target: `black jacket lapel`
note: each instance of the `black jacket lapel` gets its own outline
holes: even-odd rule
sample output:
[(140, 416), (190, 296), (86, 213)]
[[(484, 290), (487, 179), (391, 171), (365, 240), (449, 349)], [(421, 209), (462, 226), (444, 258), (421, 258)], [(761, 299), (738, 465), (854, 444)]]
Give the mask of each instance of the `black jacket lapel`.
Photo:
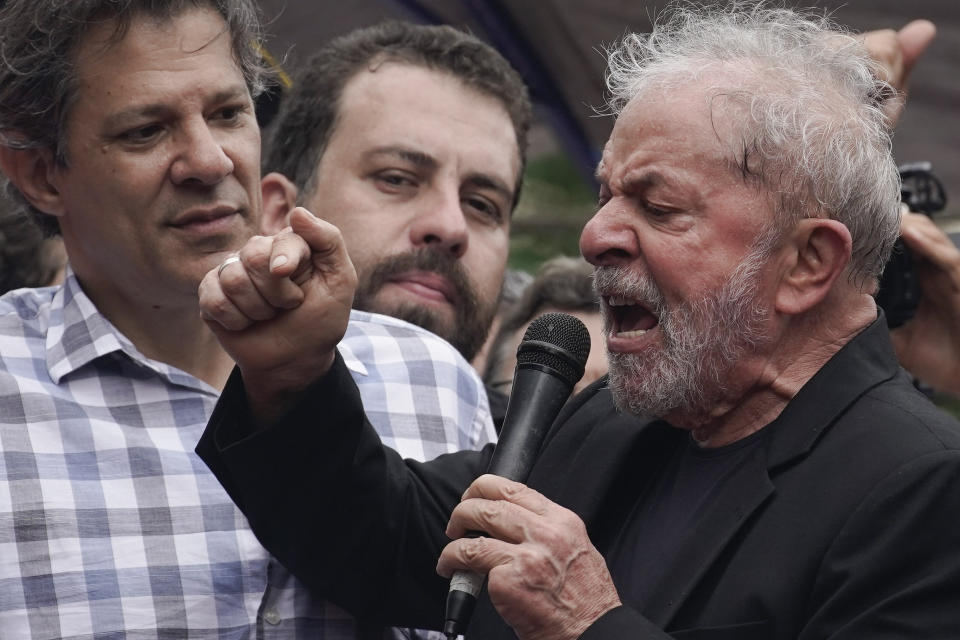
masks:
[(718, 499), (700, 521), (643, 613), (659, 627), (666, 628), (720, 554), (750, 517), (776, 491), (774, 482), (779, 468), (808, 454), (822, 435), (854, 400), (874, 386), (896, 374), (897, 369), (882, 315), (863, 332), (865, 338), (849, 342), (805, 385), (777, 419), (766, 427), (768, 441), (766, 447), (760, 447), (729, 479)]

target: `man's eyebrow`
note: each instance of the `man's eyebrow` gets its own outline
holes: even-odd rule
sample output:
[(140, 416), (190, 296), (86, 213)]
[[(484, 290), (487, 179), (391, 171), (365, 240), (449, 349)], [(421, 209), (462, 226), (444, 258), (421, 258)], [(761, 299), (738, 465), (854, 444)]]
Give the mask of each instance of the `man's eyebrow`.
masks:
[(485, 189), (489, 189), (495, 191), (508, 201), (512, 201), (514, 196), (514, 190), (505, 183), (497, 178), (487, 174), (477, 173), (466, 176), (465, 183), (478, 188)]
[[(399, 146), (385, 146), (372, 149), (364, 154), (368, 158), (379, 156), (391, 156), (412, 164), (420, 168), (428, 170), (434, 170), (439, 167), (439, 162), (431, 155), (405, 147)], [(466, 176), (464, 182), (478, 188), (489, 189), (497, 192), (505, 198), (512, 201), (514, 194), (514, 189), (498, 178), (484, 173), (473, 173)]]
[(245, 99), (249, 97), (249, 93), (247, 87), (242, 84), (226, 88), (214, 94), (210, 102), (215, 103), (219, 103), (226, 102), (237, 99)]
[(632, 189), (644, 187), (656, 186), (665, 183), (665, 176), (657, 170), (643, 170), (638, 172), (629, 172), (623, 179), (623, 187), (626, 189)]
[[(107, 127), (119, 127), (143, 118), (160, 118), (168, 116), (176, 110), (164, 102), (137, 104), (107, 115), (104, 122)], [(216, 105), (239, 99), (246, 99), (249, 95), (245, 85), (238, 85), (221, 90), (214, 94), (206, 101), (210, 104)]]
[(630, 193), (642, 191), (646, 189), (663, 185), (669, 182), (666, 175), (655, 169), (644, 168), (627, 172), (618, 176), (615, 181), (610, 179), (604, 180), (604, 175), (598, 171), (597, 178), (601, 183), (608, 183), (615, 182), (618, 189), (626, 193)]
[(436, 169), (439, 165), (438, 161), (428, 154), (401, 146), (387, 146), (383, 147), (377, 147), (366, 152), (364, 155), (368, 157), (383, 156), (392, 156), (421, 168), (431, 170)]
[(152, 119), (165, 117), (172, 113), (172, 109), (167, 105), (160, 103), (149, 103), (147, 104), (137, 105), (114, 112), (106, 116), (104, 124), (107, 129), (118, 128), (132, 124), (144, 118)]

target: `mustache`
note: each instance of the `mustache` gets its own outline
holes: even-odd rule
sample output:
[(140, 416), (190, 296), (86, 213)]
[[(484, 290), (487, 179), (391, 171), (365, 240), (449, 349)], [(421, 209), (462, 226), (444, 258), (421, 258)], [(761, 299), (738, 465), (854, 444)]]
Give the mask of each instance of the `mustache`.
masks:
[[(445, 338), (468, 360), (472, 359), (482, 346), (497, 308), (496, 301), (482, 301), (460, 261), (449, 253), (430, 248), (423, 248), (385, 258), (378, 262), (369, 273), (362, 277), (354, 298), (354, 309), (386, 313), (420, 326)], [(432, 272), (448, 280), (454, 318), (451, 324), (446, 322), (428, 308), (410, 303), (391, 309), (380, 308), (373, 302), (376, 295), (383, 286), (398, 276), (412, 271)]]
[(412, 271), (433, 272), (445, 278), (450, 284), (456, 299), (452, 301), (455, 307), (464, 307), (475, 309), (477, 305), (477, 294), (460, 262), (450, 254), (429, 249), (421, 249), (388, 257), (380, 261), (369, 274), (361, 288), (367, 293), (372, 293), (397, 276)]
[(650, 276), (624, 267), (599, 266), (594, 269), (594, 288), (598, 296), (616, 296), (638, 301), (659, 317), (669, 312), (664, 296), (659, 288)]

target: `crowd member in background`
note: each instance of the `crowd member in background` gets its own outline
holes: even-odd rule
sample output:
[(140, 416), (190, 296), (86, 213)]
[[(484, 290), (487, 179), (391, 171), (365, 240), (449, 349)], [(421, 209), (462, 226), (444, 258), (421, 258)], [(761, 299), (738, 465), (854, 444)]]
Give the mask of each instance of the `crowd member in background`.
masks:
[(921, 19), (912, 21), (899, 30), (884, 29), (867, 32), (862, 39), (865, 47), (875, 62), (879, 65), (878, 72), (882, 80), (888, 83), (893, 93), (877, 97), (881, 99), (888, 126), (892, 129), (896, 125), (903, 112), (908, 94), (910, 73), (936, 35), (936, 26), (928, 20)]
[(0, 295), (10, 290), (25, 287), (36, 287), (58, 284), (63, 281), (66, 258), (60, 237), (44, 237), (43, 232), (20, 207), (17, 206), (0, 190)]
[[(255, 4), (246, 0), (215, 1), (7, 0), (0, 11), (0, 164), (20, 205), (29, 207), (42, 227), (61, 233), (70, 263), (63, 286), (18, 290), (0, 298), (0, 535), (0, 623), (3, 637), (35, 639), (111, 637), (123, 638), (230, 637), (352, 639), (380, 633), (379, 627), (363, 628), (341, 610), (304, 589), (257, 541), (247, 522), (193, 450), (233, 364), (200, 317), (196, 289), (204, 273), (219, 263), (225, 283), (238, 274), (245, 254), (234, 255), (261, 227), (260, 138), (252, 98), (262, 85)], [(339, 311), (350, 320), (339, 348), (385, 441), (411, 456), (427, 457), (480, 444), (494, 437), (482, 386), (469, 364), (449, 344), (422, 329), (398, 320), (350, 311), (348, 302)], [(302, 234), (323, 224), (301, 209), (292, 218)], [(340, 276), (353, 283), (353, 271)]]
[(532, 275), (526, 271), (517, 269), (507, 268), (504, 277), (504, 282), (500, 293), (497, 312), (491, 325), (490, 332), (484, 345), (470, 362), (479, 373), (485, 371), (491, 348), (497, 333), (503, 321), (510, 313), (522, 296), (533, 279)]
[(593, 287), (593, 267), (581, 258), (557, 257), (543, 263), (521, 297), (504, 319), (493, 343), (484, 376), (485, 386), (509, 395), (516, 366), (516, 351), (530, 322), (543, 313), (557, 311), (571, 314), (583, 321), (589, 332), (591, 341), (591, 351), (586, 363), (584, 375), (574, 387), (575, 394), (605, 374), (607, 369), (602, 322), (598, 296)]
[(953, 242), (928, 216), (914, 213), (904, 213), (901, 223), (901, 236), (912, 253), (921, 294), (919, 305), (913, 318), (890, 333), (901, 364), (922, 381), (936, 390), (960, 397), (960, 250)]
[(451, 27), (386, 23), (349, 33), (326, 44), (301, 66), (273, 124), (263, 163), (265, 213), (280, 219), (297, 203), (340, 228), (360, 280), (353, 307), (401, 318), (428, 329), (451, 342), (468, 361), (481, 350), (496, 313), (507, 260), (511, 214), (519, 196), (532, 109), (524, 83), (505, 59), (488, 45)]
[[(302, 305), (283, 309), (222, 290), (213, 271), (203, 280), (201, 306), (240, 368), (219, 403), (198, 450), (285, 564), (310, 584), (356, 612), (422, 625), (439, 624), (448, 583), (437, 576), (465, 569), (488, 575), (467, 637), (569, 640), (675, 637), (905, 639), (955, 638), (960, 619), (955, 587), (960, 581), (960, 426), (920, 394), (900, 367), (872, 295), (899, 229), (899, 181), (887, 122), (877, 98), (887, 93), (861, 43), (819, 16), (752, 3), (680, 4), (661, 17), (650, 36), (631, 35), (610, 55), (610, 87), (617, 119), (598, 170), (600, 206), (581, 234), (581, 252), (595, 266), (610, 360), (609, 385), (594, 385), (567, 404), (533, 463), (527, 486), (483, 473), (492, 452), (461, 452), (420, 464), (402, 460), (379, 444), (334, 350), (339, 328), (310, 321), (315, 314), (350, 297), (352, 290), (332, 276), (349, 267), (334, 233), (287, 242), (274, 257), (315, 268), (301, 283)], [(290, 283), (252, 265), (249, 274), (270, 290)], [(237, 300), (245, 321), (220, 312), (225, 299)], [(348, 514), (331, 524), (327, 513)]]
[[(500, 328), (504, 320), (519, 301), (533, 277), (525, 271), (508, 268), (505, 273), (504, 282), (499, 296), (498, 309), (483, 347), (470, 362), (475, 370), (481, 373), (486, 372), (492, 348), (497, 341)], [(497, 427), (502, 426), (502, 419), (505, 413), (509, 397), (509, 388), (505, 392), (484, 380), (492, 415), (501, 417)]]
[[(901, 222), (901, 235), (917, 261), (916, 273), (921, 290), (920, 305), (914, 318), (890, 333), (901, 364), (922, 381), (937, 390), (960, 396), (960, 287), (960, 250), (926, 215), (905, 212)], [(900, 95), (900, 99), (886, 101), (891, 127), (896, 125), (906, 104), (909, 73), (937, 33), (935, 26), (927, 20), (915, 20), (899, 30), (881, 30), (867, 34), (864, 41), (872, 56), (881, 63), (886, 78)]]

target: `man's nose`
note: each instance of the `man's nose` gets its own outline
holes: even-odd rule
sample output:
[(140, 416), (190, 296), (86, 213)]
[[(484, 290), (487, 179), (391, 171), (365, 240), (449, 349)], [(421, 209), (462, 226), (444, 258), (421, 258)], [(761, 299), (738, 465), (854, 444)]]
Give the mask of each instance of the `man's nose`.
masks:
[(191, 184), (214, 185), (234, 171), (234, 163), (225, 151), (221, 142), (210, 128), (208, 122), (204, 121), (193, 123), (182, 132), (182, 140), (177, 155), (171, 167), (172, 180), (177, 184)]
[(423, 209), (417, 213), (411, 227), (411, 242), (418, 248), (429, 246), (436, 250), (448, 252), (458, 259), (466, 252), (469, 241), (469, 230), (458, 192), (440, 194), (423, 203)]
[(613, 266), (634, 258), (640, 254), (639, 242), (636, 228), (629, 223), (629, 216), (619, 208), (617, 199), (611, 199), (595, 213), (585, 226), (580, 236), (580, 250), (586, 260), (596, 266)]

